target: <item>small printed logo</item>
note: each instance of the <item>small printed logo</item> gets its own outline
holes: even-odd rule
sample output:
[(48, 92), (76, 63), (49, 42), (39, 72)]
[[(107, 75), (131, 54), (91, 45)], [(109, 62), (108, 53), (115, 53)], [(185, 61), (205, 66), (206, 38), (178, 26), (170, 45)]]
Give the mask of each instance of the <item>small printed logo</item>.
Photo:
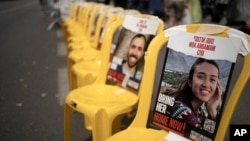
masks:
[(235, 141), (244, 139), (243, 138), (243, 137), (246, 138), (248, 137), (249, 139), (250, 135), (250, 125), (230, 125), (230, 141)]

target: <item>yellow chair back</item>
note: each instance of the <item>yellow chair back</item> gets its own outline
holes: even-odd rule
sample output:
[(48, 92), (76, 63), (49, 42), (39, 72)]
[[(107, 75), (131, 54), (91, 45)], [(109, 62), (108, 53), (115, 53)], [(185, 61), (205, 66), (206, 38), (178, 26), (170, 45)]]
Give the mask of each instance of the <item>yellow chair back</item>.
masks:
[[(70, 140), (70, 131), (71, 117), (72, 111), (76, 111), (82, 113), (87, 120), (90, 124), (93, 137), (93, 141), (100, 141), (105, 139), (111, 135), (111, 134), (121, 130), (118, 122), (120, 115), (126, 113), (130, 112), (137, 106), (138, 96), (134, 91), (131, 91), (120, 86), (125, 86), (123, 85), (110, 85), (106, 83), (108, 74), (109, 67), (111, 63), (111, 58), (116, 55), (114, 50), (126, 48), (128, 46), (119, 46), (122, 42), (125, 44), (137, 33), (146, 34), (146, 41), (151, 41), (151, 37), (163, 30), (163, 21), (155, 16), (147, 15), (125, 15), (125, 17), (119, 18), (113, 22), (105, 29), (105, 33), (103, 39), (102, 51), (101, 56), (101, 69), (97, 79), (93, 84), (78, 88), (71, 91), (67, 96), (65, 100), (65, 140)], [(119, 35), (118, 38), (114, 35), (118, 31)], [(122, 30), (120, 28), (122, 24)], [(118, 47), (117, 42), (119, 45)]]
[[(170, 137), (178, 137), (173, 140), (183, 139), (181, 140), (196, 140), (200, 137), (212, 140), (220, 141), (224, 140), (233, 112), (244, 89), (250, 78), (250, 37), (247, 35), (237, 30), (224, 26), (209, 24), (189, 24), (170, 28), (159, 34), (154, 38), (149, 46), (148, 52), (145, 58), (145, 67), (141, 88), (139, 92), (140, 98), (137, 112), (135, 118), (130, 126), (126, 129), (114, 135), (105, 141), (128, 141), (152, 141), (159, 140), (157, 141), (171, 140)], [(173, 55), (169, 58), (166, 59), (166, 54), (170, 52), (171, 49), (178, 53), (182, 53), (185, 55), (208, 58), (214, 60), (227, 60), (233, 70), (227, 74), (228, 78), (223, 89), (223, 95), (221, 108), (215, 122), (211, 121), (209, 123), (215, 123), (213, 130), (206, 128), (207, 127), (213, 127), (208, 124), (201, 129), (190, 126), (186, 124), (179, 130), (171, 124), (168, 124), (170, 120), (174, 121), (165, 110), (171, 107), (171, 98), (167, 103), (170, 105), (159, 107), (154, 107), (164, 99), (159, 97), (162, 92), (165, 85), (162, 80), (164, 72), (172, 72), (178, 62), (185, 61), (181, 58), (177, 58)], [(164, 67), (165, 63), (172, 59), (175, 59), (176, 64)], [(180, 120), (176, 120), (175, 122), (184, 123)], [(160, 114), (157, 114), (156, 108), (157, 109)], [(185, 135), (185, 139), (181, 138)], [(183, 70), (185, 67), (181, 66)], [(194, 129), (191, 132), (190, 129)]]

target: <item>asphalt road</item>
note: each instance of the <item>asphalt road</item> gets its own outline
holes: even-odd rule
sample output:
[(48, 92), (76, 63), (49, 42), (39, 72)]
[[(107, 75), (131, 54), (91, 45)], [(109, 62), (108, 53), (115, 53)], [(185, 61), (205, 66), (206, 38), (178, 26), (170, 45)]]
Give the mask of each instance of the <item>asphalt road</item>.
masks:
[[(55, 28), (49, 31), (46, 29), (52, 21), (48, 16), (42, 14), (39, 7), (38, 1), (30, 0), (10, 0), (8, 1), (0, 1), (0, 141), (63, 141), (63, 108), (64, 98), (68, 91), (68, 86), (66, 68), (66, 57), (65, 46), (63, 42), (61, 32), (59, 28)], [(243, 94), (232, 120), (233, 124), (250, 124), (250, 104), (250, 82)], [(91, 141), (91, 133), (83, 128), (83, 123), (82, 116), (78, 114), (74, 114), (73, 119), (72, 136), (72, 140), (77, 141)]]
[[(47, 29), (53, 19), (41, 13), (38, 1), (30, 0), (10, 0), (8, 1), (0, 1), (0, 141), (63, 141), (63, 103), (65, 95), (68, 93), (68, 85), (66, 74), (66, 56), (65, 47), (62, 40), (61, 32), (57, 27), (49, 31)], [(73, 140), (86, 141), (91, 138), (89, 132), (83, 130), (82, 116), (75, 114), (75, 118), (73, 124)]]

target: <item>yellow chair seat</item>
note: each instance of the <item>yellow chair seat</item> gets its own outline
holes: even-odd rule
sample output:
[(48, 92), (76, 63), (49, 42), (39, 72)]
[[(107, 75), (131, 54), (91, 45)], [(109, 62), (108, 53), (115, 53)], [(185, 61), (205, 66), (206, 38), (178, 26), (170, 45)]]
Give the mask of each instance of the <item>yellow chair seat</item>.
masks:
[(72, 25), (70, 25), (67, 29), (68, 33), (73, 36), (74, 36), (78, 35), (76, 36), (81, 35), (86, 31), (84, 31), (83, 26), (78, 23), (74, 23), (76, 24), (72, 23)]
[(95, 60), (100, 58), (101, 52), (93, 48), (91, 48), (87, 50), (78, 50), (70, 52), (69, 57), (68, 55), (69, 59), (70, 59), (74, 62), (85, 61)]
[[(87, 75), (83, 78), (87, 78), (87, 80), (80, 81), (80, 79), (76, 78), (74, 71), (71, 71), (73, 70), (73, 66), (78, 62), (86, 62), (91, 61), (89, 62), (96, 61), (100, 60), (101, 52), (93, 48), (89, 48), (91, 49), (82, 49), (71, 51), (68, 56), (67, 62), (67, 66), (69, 71), (68, 72), (68, 76), (70, 88), (71, 90), (75, 88), (77, 87), (75, 86), (80, 86), (83, 84), (89, 84), (95, 80), (97, 76), (97, 74), (94, 74), (92, 75), (88, 73), (84, 73), (88, 71), (84, 71), (85, 68), (89, 68), (89, 66), (85, 66), (84, 70), (83, 68), (83, 73)], [(82, 84), (77, 84), (78, 82)], [(96, 65), (96, 63), (92, 64), (95, 65)], [(89, 65), (91, 65), (90, 63)], [(92, 73), (92, 70), (91, 71)], [(84, 81), (86, 82), (83, 82)]]
[(101, 65), (101, 61), (99, 60), (95, 60), (93, 61), (79, 62), (74, 65), (73, 67), (73, 71), (81, 76), (81, 74), (83, 71), (83, 70), (87, 72), (92, 72), (90, 73), (94, 72), (92, 73), (98, 73), (100, 70)]
[(75, 78), (76, 80), (76, 87), (79, 87), (87, 85), (93, 83), (96, 79), (99, 73), (101, 65), (101, 61), (100, 60), (97, 60), (93, 61), (79, 62), (74, 65), (73, 64), (72, 70), (74, 74), (76, 74), (77, 77)]
[[(125, 131), (127, 132), (121, 131), (119, 132), (119, 136), (116, 136), (114, 135), (109, 138), (108, 141), (165, 141), (167, 140), (163, 138), (167, 135), (167, 132), (163, 130), (158, 130), (147, 128), (138, 127), (134, 127), (132, 128), (128, 128), (130, 129)], [(137, 138), (134, 137), (134, 134), (138, 135), (136, 136)]]
[[(94, 85), (88, 85), (71, 91), (67, 96), (65, 100), (65, 136), (65, 140), (70, 140), (70, 131), (66, 129), (70, 129), (71, 120), (72, 120), (70, 115), (73, 111), (77, 111), (83, 114), (87, 120), (88, 126), (91, 125), (91, 127), (86, 127), (92, 130), (93, 138), (94, 141), (102, 140), (112, 135), (113, 132), (119, 131), (119, 127), (118, 129), (111, 128), (118, 122), (118, 126), (120, 121), (119, 115), (125, 113), (130, 112), (134, 109), (137, 104), (138, 100), (138, 96), (133, 93), (126, 90), (118, 86), (114, 86), (102, 84), (96, 84)], [(102, 124), (101, 126), (100, 128), (100, 124)]]
[[(103, 109), (113, 111), (113, 110), (124, 111), (125, 114), (127, 112), (133, 109), (130, 107), (136, 104), (138, 100), (138, 96), (133, 93), (126, 90), (120, 87), (119, 86), (115, 87), (111, 85), (100, 84), (96, 84), (94, 85), (88, 85), (84, 87), (80, 88), (74, 90), (67, 96), (66, 101), (67, 104), (71, 105), (73, 109), (82, 113), (85, 113), (86, 110), (90, 112), (94, 110), (93, 109), (97, 108), (98, 109)], [(73, 101), (77, 106), (75, 107), (70, 104), (72, 104)]]
[(71, 51), (82, 49), (88, 49), (92, 47), (94, 48), (94, 42), (83, 40), (85, 39), (77, 38), (73, 38), (68, 45), (68, 50)]

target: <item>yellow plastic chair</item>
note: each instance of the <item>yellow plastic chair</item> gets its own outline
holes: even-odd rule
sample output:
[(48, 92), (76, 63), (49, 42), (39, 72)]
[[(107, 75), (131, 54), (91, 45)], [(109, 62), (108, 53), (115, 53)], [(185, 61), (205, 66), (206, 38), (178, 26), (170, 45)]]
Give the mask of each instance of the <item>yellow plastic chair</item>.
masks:
[[(74, 42), (74, 41), (69, 44), (69, 50), (73, 51), (69, 53), (69, 59), (76, 61), (81, 60), (79, 59), (87, 60), (91, 60), (96, 58), (97, 57), (93, 54), (98, 53), (95, 55), (99, 56), (99, 50), (101, 45), (102, 39), (101, 37), (103, 32), (104, 27), (108, 24), (109, 24), (116, 19), (117, 15), (119, 12), (123, 12), (123, 9), (119, 8), (115, 8), (107, 7), (105, 9), (103, 8), (100, 10), (98, 15), (96, 16), (97, 20), (95, 24), (97, 25), (95, 26), (89, 27), (90, 29), (91, 27), (94, 32), (94, 35), (92, 40), (87, 40), (80, 42)], [(94, 20), (89, 24), (92, 25), (94, 24)], [(89, 32), (89, 34), (92, 34), (92, 32)]]
[[(147, 38), (147, 41), (150, 41), (151, 37), (157, 33), (163, 30), (163, 23), (161, 19), (156, 20), (149, 17), (153, 17), (154, 16), (144, 15), (127, 15), (124, 21), (118, 20), (112, 23), (112, 25), (106, 30), (105, 35), (103, 41), (103, 45), (102, 62), (99, 75), (97, 79), (94, 83), (71, 91), (67, 96), (65, 100), (65, 128), (64, 130), (65, 140), (69, 141), (71, 137), (70, 138), (71, 120), (71, 115), (73, 111), (76, 111), (83, 114), (87, 118), (90, 123), (92, 132), (93, 141), (101, 141), (112, 135), (114, 133), (121, 130), (120, 127), (120, 115), (130, 112), (135, 109), (137, 105), (138, 97), (137, 93), (139, 90), (138, 86), (140, 82), (135, 82), (137, 87), (132, 90), (130, 82), (126, 85), (119, 83), (112, 85), (107, 83), (109, 77), (107, 75), (110, 70), (110, 63), (104, 63), (110, 61), (110, 57), (114, 56), (114, 49), (118, 50), (127, 48), (124, 44), (128, 44), (128, 41), (131, 40), (132, 36), (138, 33), (146, 34)], [(123, 33), (118, 43), (120, 47), (112, 46), (112, 39), (115, 32), (121, 24), (122, 21), (123, 29)], [(131, 80), (130, 79), (124, 79), (124, 82), (128, 82), (125, 80)]]
[(108, 27), (112, 22), (116, 20), (120, 12), (123, 12), (123, 10), (119, 8), (110, 8), (103, 11), (104, 10), (99, 11), (101, 12), (99, 17), (98, 18), (95, 30), (94, 39), (92, 43), (86, 43), (87, 41), (81, 44), (75, 44), (75, 46), (72, 46), (72, 50), (69, 54), (67, 60), (67, 64), (70, 87), (71, 90), (75, 88), (76, 88), (75, 82), (74, 75), (72, 71), (72, 67), (76, 62), (85, 61), (89, 61), (98, 60), (100, 57), (101, 53), (101, 49), (104, 31), (105, 31), (105, 27)]
[[(87, 60), (82, 61), (78, 61), (80, 64), (80, 62), (84, 63), (84, 64), (80, 66), (80, 74), (83, 75), (84, 75), (84, 80), (82, 80), (79, 82), (78, 83), (79, 79), (78, 80), (75, 74), (76, 74), (72, 66), (72, 72), (70, 67), (69, 69), (70, 83), (70, 90), (72, 90), (78, 87), (79, 84), (81, 84), (81, 86), (87, 85), (93, 83), (94, 80), (95, 82), (98, 73), (97, 72), (96, 73), (97, 69), (99, 73), (99, 71), (101, 63), (101, 59), (97, 60), (91, 60), (85, 61)], [(108, 27), (112, 26), (113, 22), (117, 22), (115, 26), (121, 26), (124, 19), (124, 15), (119, 12), (119, 13), (114, 14), (113, 12), (111, 16), (110, 13), (107, 19), (106, 25), (102, 31), (103, 37)], [(86, 117), (84, 120), (86, 129), (91, 130), (92, 130), (92, 127), (89, 121), (88, 121)], [(103, 39), (100, 39), (98, 38), (98, 43)], [(119, 28), (118, 30), (116, 32), (119, 32)], [(97, 67), (95, 66), (98, 66), (98, 68), (95, 68)], [(99, 48), (102, 50), (104, 49)], [(69, 63), (68, 66), (70, 66)], [(117, 33), (113, 33), (115, 34)], [(80, 51), (82, 51), (81, 49)], [(118, 22), (119, 21), (121, 22)]]
[[(68, 56), (72, 50), (72, 45), (70, 45), (74, 43), (76, 45), (81, 46), (85, 45), (85, 50), (87, 47), (90, 48), (95, 44), (97, 44), (95, 40), (96, 37), (93, 38), (92, 36), (96, 36), (100, 35), (97, 33), (100, 32), (100, 29), (96, 28), (96, 26), (101, 26), (96, 24), (101, 24), (104, 18), (107, 14), (108, 13), (104, 11), (105, 7), (105, 5), (99, 4), (92, 4), (91, 2), (91, 5), (87, 5), (84, 9), (85, 9), (85, 12), (83, 12), (82, 19), (85, 19), (85, 23), (81, 25), (81, 30), (77, 32), (79, 34), (76, 34), (73, 32), (79, 30), (79, 28), (74, 28), (73, 26), (73, 30), (70, 31), (75, 34), (69, 34), (66, 44)], [(68, 74), (69, 84), (71, 88), (71, 70), (70, 70), (72, 65), (70, 64), (72, 64), (69, 58), (67, 58)], [(97, 22), (95, 21), (97, 17), (99, 17)], [(95, 31), (95, 34), (93, 35), (92, 31)]]
[(68, 44), (68, 50), (69, 52), (76, 49), (83, 49), (90, 48), (90, 46), (93, 46), (97, 43), (95, 35), (100, 33), (100, 29), (98, 28), (98, 24), (101, 24), (108, 12), (107, 10), (112, 8), (113, 7), (102, 4), (93, 4), (93, 8), (84, 16), (87, 16), (88, 18), (86, 21), (86, 23), (84, 29), (87, 32), (84, 34), (80, 33), (73, 36), (69, 37), (67, 44)]
[[(71, 59), (74, 60), (71, 70), (72, 70), (72, 74), (71, 83), (72, 89), (74, 89), (83, 86), (93, 83), (96, 79), (98, 74), (99, 74), (101, 63), (101, 58), (99, 54), (96, 59), (92, 60), (80, 59)], [(125, 10), (124, 12), (120, 12), (109, 18), (109, 19), (106, 24), (106, 28), (105, 27), (102, 33), (103, 34), (105, 34), (105, 30), (110, 24), (111, 23), (115, 20), (123, 19), (125, 15), (136, 14), (141, 14), (138, 12), (140, 11), (128, 9), (130, 10)], [(79, 57), (76, 58), (81, 58), (82, 56), (79, 52), (80, 52), (74, 51), (78, 53), (74, 54)], [(100, 48), (100, 54), (103, 52), (101, 52), (102, 50), (101, 41), (99, 42)], [(119, 35), (119, 31), (118, 30), (117, 33), (114, 35), (117, 36)]]
[[(68, 59), (67, 68), (68, 66), (68, 71), (70, 78), (70, 86), (71, 90), (77, 88), (77, 82), (75, 72), (73, 68), (73, 67), (76, 63), (77, 62), (81, 63), (80, 62), (88, 64), (87, 66), (83, 65), (79, 66), (82, 68), (83, 67), (86, 69), (91, 70), (89, 71), (93, 70), (93, 73), (95, 76), (94, 72), (96, 64), (94, 63), (99, 62), (98, 65), (102, 64), (101, 63), (100, 59), (98, 59), (101, 55), (101, 46), (102, 44), (99, 39), (101, 37), (96, 37), (96, 44), (95, 42), (96, 49), (93, 48), (88, 50), (84, 49), (80, 49), (72, 51), (69, 56)], [(117, 14), (115, 14), (109, 18), (106, 25), (106, 28), (105, 27), (104, 28), (102, 32), (103, 33), (106, 31), (104, 30), (108, 27), (116, 20), (117, 20)], [(83, 83), (85, 84), (89, 84), (89, 83), (94, 81), (96, 79), (93, 79), (93, 75), (86, 75), (86, 78)], [(100, 36), (99, 33), (98, 35)], [(98, 69), (99, 71), (99, 68)]]
[[(99, 53), (102, 43), (102, 39), (104, 31), (105, 26), (109, 26), (109, 24), (116, 20), (118, 16), (122, 15), (123, 13), (128, 14), (140, 14), (140, 12), (139, 11), (130, 9), (131, 10), (125, 10), (125, 11), (121, 8), (117, 7), (111, 8), (113, 7), (109, 7), (106, 9), (107, 11), (100, 10), (100, 14), (101, 13), (103, 14), (99, 17), (95, 27), (95, 34), (93, 38), (93, 44), (84, 44), (88, 41), (86, 41), (83, 43), (73, 43), (73, 45), (71, 47), (72, 51), (73, 50), (71, 54), (69, 54), (69, 59), (70, 59), (74, 62), (76, 62), (90, 60), (96, 59), (96, 57), (97, 55), (98, 59), (100, 58), (100, 54)], [(85, 50), (87, 47), (88, 51)], [(96, 56), (94, 54), (97, 52)]]
[[(86, 29), (88, 31), (87, 34), (87, 35), (91, 37), (90, 40), (83, 39), (78, 37), (74, 37), (69, 39), (69, 46), (68, 46), (70, 50), (84, 49), (88, 49), (93, 47), (96, 48), (96, 43), (97, 45), (100, 34), (101, 31), (105, 25), (105, 22), (107, 15), (111, 13), (112, 10), (114, 12), (123, 11), (123, 9), (118, 7), (113, 7), (109, 5), (106, 5), (100, 4), (96, 6), (95, 6), (97, 11), (95, 12), (97, 13), (90, 12), (90, 18), (88, 21)], [(87, 45), (86, 43), (87, 41)]]
[[(71, 54), (69, 54), (69, 58), (75, 62), (82, 61), (91, 60), (96, 58), (94, 55), (95, 52), (100, 50), (102, 43), (103, 38), (102, 40), (103, 33), (105, 26), (109, 26), (109, 24), (116, 20), (118, 16), (122, 15), (123, 13), (128, 14), (140, 14), (140, 12), (139, 11), (130, 9), (131, 10), (125, 10), (125, 12), (122, 8), (116, 7), (106, 7), (106, 9), (104, 9), (100, 10), (100, 16), (95, 24), (94, 29), (95, 33), (93, 37), (93, 41), (92, 44), (85, 44), (85, 43), (90, 41), (85, 41), (82, 43), (75, 43), (73, 42), (70, 47), (71, 49), (72, 50), (73, 50)], [(87, 51), (85, 50), (87, 47), (88, 51), (90, 47), (90, 53), (89, 50), (87, 55), (86, 53)], [(98, 58), (100, 58), (99, 55), (99, 53), (97, 53)]]
[(112, 7), (99, 3), (94, 3), (90, 2), (92, 3), (87, 3), (82, 6), (81, 7), (81, 13), (80, 22), (76, 25), (74, 25), (67, 29), (67, 34), (68, 36), (66, 40), (67, 49), (67, 53), (69, 54), (71, 50), (75, 49), (83, 48), (83, 46), (86, 47), (93, 46), (94, 43), (92, 42), (95, 42), (94, 34), (97, 33), (98, 33), (98, 29), (96, 29), (96, 24), (98, 23), (97, 19), (99, 19), (107, 14), (106, 10)]
[(71, 3), (69, 12), (69, 16), (67, 18), (63, 19), (62, 18), (61, 26), (62, 24), (61, 30), (62, 28), (62, 32), (64, 36), (64, 41), (66, 42), (68, 37), (67, 28), (75, 24), (77, 24), (78, 21), (80, 16), (80, 3), (76, 2), (72, 2), (74, 3)]
[(77, 2), (72, 2), (70, 5), (68, 17), (65, 18), (61, 20), (62, 25), (63, 27), (68, 25), (69, 23), (77, 21), (78, 11), (79, 3)]
[(72, 36), (81, 36), (83, 38), (88, 38), (87, 34), (87, 30), (86, 27), (88, 23), (89, 16), (88, 16), (91, 11), (93, 11), (94, 6), (97, 6), (98, 4), (87, 2), (82, 3), (78, 4), (78, 8), (76, 12), (77, 12), (77, 16), (73, 22), (68, 22), (67, 26), (64, 26), (64, 31), (65, 41), (66, 45), (68, 45), (69, 39)]
[[(249, 36), (237, 30), (228, 27), (208, 24), (193, 24), (189, 25), (185, 25), (173, 27), (166, 30), (154, 38), (149, 46), (148, 53), (145, 59), (145, 69), (143, 79), (141, 83), (141, 87), (139, 103), (136, 115), (133, 121), (127, 129), (117, 133), (106, 140), (107, 141), (164, 141), (187, 140), (187, 138), (183, 139), (178, 138), (172, 139), (168, 136), (175, 135), (171, 137), (181, 137), (163, 127), (166, 126), (152, 126), (152, 121), (155, 120), (152, 115), (155, 109), (154, 107), (157, 100), (157, 95), (159, 92), (161, 76), (163, 69), (166, 51), (170, 48), (186, 54), (193, 53), (192, 57), (196, 55), (198, 49), (192, 44), (191, 46), (188, 42), (194, 42), (194, 35), (201, 36), (208, 36), (217, 39), (215, 45), (217, 50), (208, 55), (204, 55), (212, 58), (224, 56), (228, 57), (233, 52), (234, 56), (238, 54), (237, 61), (234, 67), (237, 71), (236, 67), (241, 68), (241, 70), (232, 74), (234, 81), (231, 79), (228, 93), (227, 91), (228, 100), (222, 102), (225, 102), (224, 107), (218, 129), (215, 133), (215, 141), (223, 141), (227, 131), (231, 117), (243, 90), (250, 78), (250, 45), (249, 47), (250, 40)], [(161, 125), (167, 123), (163, 115)], [(217, 40), (225, 40), (221, 42), (219, 42)], [(204, 52), (209, 54), (209, 50)], [(243, 64), (239, 62), (239, 60), (243, 61)], [(220, 50), (218, 55), (216, 53), (217, 51)]]
[(70, 26), (66, 29), (67, 37), (66, 42), (67, 48), (67, 50), (68, 54), (70, 52), (69, 45), (72, 41), (77, 39), (79, 41), (89, 40), (91, 39), (90, 28), (91, 28), (93, 24), (92, 21), (94, 20), (93, 18), (96, 14), (97, 13), (99, 8), (101, 5), (102, 4), (90, 3), (85, 3), (82, 5), (81, 6), (79, 18), (79, 22), (78, 22), (75, 24)]
[[(97, 44), (97, 41), (93, 40), (93, 33), (96, 32), (97, 34), (96, 36), (100, 35), (97, 33), (100, 32), (97, 28), (96, 30), (96, 21), (97, 17), (101, 14), (103, 14), (101, 17), (103, 18), (98, 21), (101, 25), (102, 20), (107, 13), (103, 10), (108, 9), (108, 7), (102, 4), (96, 3), (91, 3), (85, 2), (81, 4), (78, 4), (79, 6), (78, 12), (76, 13), (80, 13), (78, 19), (79, 19), (78, 22), (74, 22), (67, 26), (66, 25), (66, 29), (64, 33), (66, 40), (65, 42), (67, 46), (67, 52), (69, 53), (71, 50), (71, 45), (68, 44), (71, 44), (73, 41), (76, 45), (76, 40), (78, 44), (81, 44), (77, 46), (83, 46), (81, 45), (83, 44), (88, 47)], [(70, 83), (71, 78), (69, 74), (69, 81)]]
[(69, 22), (63, 28), (64, 39), (65, 41), (67, 53), (67, 55), (69, 51), (68, 46), (68, 38), (74, 35), (74, 36), (81, 35), (87, 36), (86, 33), (86, 27), (85, 29), (88, 19), (86, 16), (93, 8), (93, 5), (95, 4), (85, 3), (86, 2), (79, 4), (78, 3), (76, 11), (77, 15), (77, 16), (74, 22), (73, 21)]
[(79, 19), (78, 20), (79, 12), (79, 8), (81, 4), (78, 2), (72, 2), (70, 5), (70, 7), (68, 17), (67, 17), (63, 19), (62, 20), (62, 26), (65, 27), (66, 27), (72, 24), (73, 23), (78, 21)]

